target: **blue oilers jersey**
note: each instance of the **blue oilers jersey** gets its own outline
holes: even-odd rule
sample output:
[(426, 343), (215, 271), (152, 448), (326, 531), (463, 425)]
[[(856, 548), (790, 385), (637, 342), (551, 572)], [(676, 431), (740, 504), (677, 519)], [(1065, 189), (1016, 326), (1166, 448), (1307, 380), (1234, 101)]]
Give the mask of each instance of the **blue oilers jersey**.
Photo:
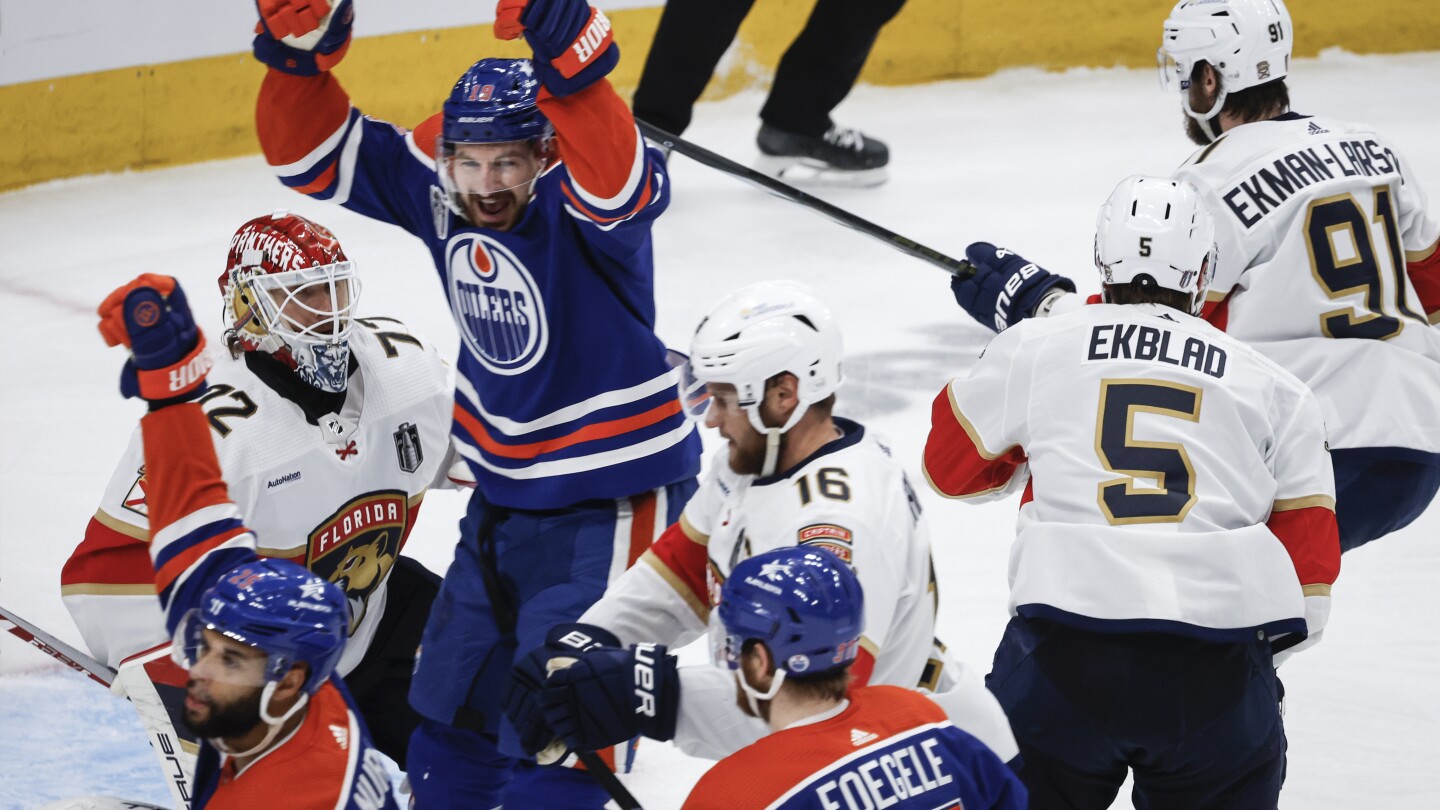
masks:
[(668, 205), (667, 175), (660, 154), (646, 148), (627, 110), (606, 81), (560, 100), (541, 93), (541, 108), (556, 127), (561, 161), (550, 164), (535, 183), (533, 196), (515, 227), (507, 232), (475, 227), (451, 210), (437, 179), (434, 155), (439, 118), (432, 118), (412, 132), (359, 114), (332, 76), (298, 77), (271, 72), (262, 88), (258, 124), (267, 157), (285, 186), (401, 227), (425, 241), (441, 278), (461, 340), (452, 430), (486, 500), (510, 508), (551, 509), (587, 500), (625, 497), (693, 476), (699, 471), (699, 439), (680, 406), (665, 346), (655, 335), (651, 223)]
[(943, 711), (926, 696), (900, 687), (878, 686), (852, 689), (848, 701), (827, 712), (782, 729), (719, 762), (700, 779), (683, 806), (683, 810), (865, 810), (880, 808), (899, 810), (1024, 810), (1028, 793), (1013, 772), (986, 746), (948, 721)]

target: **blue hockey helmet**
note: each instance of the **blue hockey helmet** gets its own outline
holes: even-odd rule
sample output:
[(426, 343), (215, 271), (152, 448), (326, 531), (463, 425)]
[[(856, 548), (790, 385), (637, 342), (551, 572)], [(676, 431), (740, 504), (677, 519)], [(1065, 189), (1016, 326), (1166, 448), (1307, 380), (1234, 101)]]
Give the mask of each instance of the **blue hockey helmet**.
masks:
[(267, 654), (264, 677), (267, 684), (278, 682), (295, 665), (304, 661), (310, 669), (302, 691), (313, 695), (332, 674), (344, 650), (349, 628), (349, 607), (342, 589), (293, 562), (275, 559), (259, 559), (233, 567), (202, 595), (199, 607), (187, 612), (177, 627), (174, 651), (178, 662), (188, 670), (197, 661), (204, 630), (209, 629)]
[(826, 550), (794, 546), (763, 553), (738, 563), (723, 586), (717, 611), (720, 626), (710, 628), (717, 662), (737, 670), (745, 642), (753, 640), (763, 642), (770, 650), (778, 668), (793, 677), (825, 673), (847, 665), (857, 657), (863, 625), (863, 592), (857, 577), (847, 564)]
[(537, 99), (541, 84), (529, 59), (484, 58), (476, 62), (459, 78), (443, 106), (442, 143), (491, 143), (550, 138), (554, 129), (537, 106)]

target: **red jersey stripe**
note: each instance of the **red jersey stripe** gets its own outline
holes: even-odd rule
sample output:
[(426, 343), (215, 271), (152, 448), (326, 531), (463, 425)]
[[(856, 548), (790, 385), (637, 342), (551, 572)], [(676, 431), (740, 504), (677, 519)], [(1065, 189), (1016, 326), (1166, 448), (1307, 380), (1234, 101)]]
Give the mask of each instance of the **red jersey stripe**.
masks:
[(947, 385), (935, 399), (932, 406), (932, 428), (927, 438), (922, 467), (927, 479), (933, 488), (946, 497), (965, 497), (983, 494), (1004, 487), (1026, 458), (1022, 448), (1014, 446), (995, 456), (986, 452), (951, 396)]
[(1337, 525), (1333, 509), (1322, 505), (1273, 511), (1266, 525), (1281, 541), (1292, 559), (1300, 584), (1304, 586), (1333, 584), (1339, 574), (1341, 559)]
[(631, 498), (632, 518), (630, 529), (630, 544), (627, 562), (627, 569), (635, 564), (639, 559), (651, 546), (655, 539), (657, 497), (654, 490)]
[(587, 425), (569, 434), (540, 442), (512, 445), (502, 444), (495, 440), (483, 424), (457, 403), (454, 409), (454, 420), (461, 425), (479, 447), (492, 455), (514, 459), (531, 459), (585, 442), (608, 438), (641, 429), (662, 421), (680, 411), (679, 400), (671, 400), (642, 413), (619, 419)]

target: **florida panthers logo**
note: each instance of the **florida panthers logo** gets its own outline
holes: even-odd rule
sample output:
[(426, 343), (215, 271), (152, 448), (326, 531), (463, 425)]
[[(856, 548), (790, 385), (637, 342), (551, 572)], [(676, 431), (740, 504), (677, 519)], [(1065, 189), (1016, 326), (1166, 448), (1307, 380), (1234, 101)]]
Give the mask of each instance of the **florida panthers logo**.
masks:
[(465, 233), (454, 238), (447, 247), (448, 291), (453, 313), (463, 339), (473, 356), (494, 374), (518, 375), (532, 368), (545, 353), (549, 338), (544, 309), (534, 278), (516, 256), (494, 239), (478, 233)]
[(365, 616), (369, 600), (395, 563), (410, 517), (407, 495), (397, 489), (364, 494), (347, 503), (310, 533), (306, 562), (311, 571), (340, 586), (345, 593), (350, 606), (351, 620), (350, 633), (354, 632)]

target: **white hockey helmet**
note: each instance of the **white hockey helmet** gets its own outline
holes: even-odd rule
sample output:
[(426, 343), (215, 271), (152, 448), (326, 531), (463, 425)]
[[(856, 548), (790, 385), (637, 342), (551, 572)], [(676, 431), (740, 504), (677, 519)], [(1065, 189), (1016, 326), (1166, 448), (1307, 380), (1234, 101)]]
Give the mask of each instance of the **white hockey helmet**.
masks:
[[(1236, 92), (1283, 78), (1287, 75), (1293, 42), (1291, 19), (1283, 0), (1180, 0), (1164, 22), (1162, 44), (1157, 53), (1162, 89), (1181, 92), (1186, 114), (1204, 123), (1219, 114), (1228, 92)], [(1197, 112), (1190, 107), (1188, 91), (1194, 66), (1201, 61), (1210, 64), (1223, 78), (1213, 109)]]
[(1159, 287), (1184, 293), (1191, 298), (1191, 314), (1200, 314), (1216, 259), (1215, 230), (1214, 221), (1193, 185), (1185, 181), (1137, 175), (1127, 178), (1116, 187), (1098, 214), (1095, 241), (1095, 261), (1104, 285), (1146, 283), (1142, 277)]
[[(753, 427), (761, 433), (783, 433), (794, 427), (812, 404), (828, 398), (841, 385), (842, 336), (828, 308), (804, 285), (790, 281), (766, 281), (729, 293), (701, 321), (692, 340), (687, 373), (699, 384), (718, 383), (735, 385), (739, 402)], [(767, 380), (786, 371), (797, 378), (799, 405), (782, 427), (767, 428), (759, 415)], [(689, 409), (693, 416), (702, 416), (708, 399)]]

